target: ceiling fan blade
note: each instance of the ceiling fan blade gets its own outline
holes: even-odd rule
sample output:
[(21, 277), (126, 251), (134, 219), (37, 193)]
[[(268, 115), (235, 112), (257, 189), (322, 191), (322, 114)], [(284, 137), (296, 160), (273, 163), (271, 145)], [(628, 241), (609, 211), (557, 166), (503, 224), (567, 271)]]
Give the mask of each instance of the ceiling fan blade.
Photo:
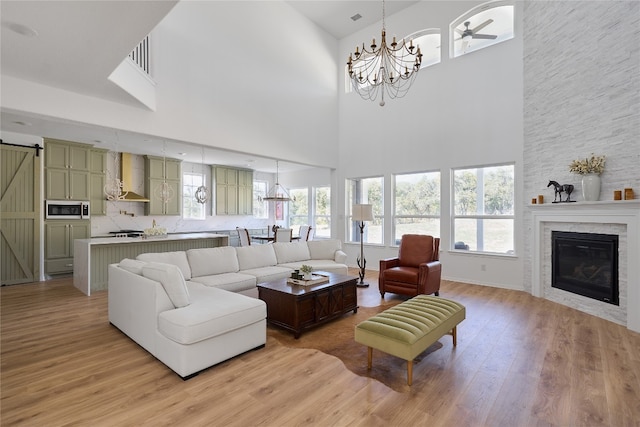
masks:
[(472, 37), (474, 39), (496, 39), (497, 37), (497, 35), (479, 34), (473, 34)]
[(486, 27), (488, 25), (492, 23), (493, 21), (493, 19), (489, 19), (475, 27), (472, 31), (474, 33), (475, 33)]

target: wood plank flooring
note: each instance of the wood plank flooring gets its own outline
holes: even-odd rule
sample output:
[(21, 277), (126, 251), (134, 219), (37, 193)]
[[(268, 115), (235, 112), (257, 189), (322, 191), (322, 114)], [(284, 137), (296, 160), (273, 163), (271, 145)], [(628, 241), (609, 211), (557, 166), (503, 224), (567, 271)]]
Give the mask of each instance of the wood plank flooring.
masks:
[[(468, 316), (458, 327), (458, 346), (454, 349), (446, 338), (441, 339), (443, 348), (422, 358), (420, 374), (429, 379), (400, 393), (375, 380), (353, 374), (337, 358), (315, 350), (289, 348), (270, 338), (265, 348), (245, 354), (210, 369), (185, 382), (107, 322), (107, 292), (86, 296), (74, 289), (71, 278), (0, 288), (1, 305), (0, 424), (4, 426), (152, 426), (169, 425), (192, 426), (282, 426), (305, 425), (328, 426), (640, 426), (640, 335), (621, 326), (521, 292), (446, 281), (442, 283), (441, 296), (464, 303)], [(380, 306), (376, 271), (367, 274), (371, 287), (358, 290), (360, 306)], [(385, 300), (405, 298), (387, 293)]]

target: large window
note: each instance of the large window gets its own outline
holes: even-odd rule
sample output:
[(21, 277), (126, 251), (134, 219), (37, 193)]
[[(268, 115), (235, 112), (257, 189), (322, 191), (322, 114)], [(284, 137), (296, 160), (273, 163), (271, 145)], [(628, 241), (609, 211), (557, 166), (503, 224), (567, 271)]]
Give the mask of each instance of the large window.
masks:
[(454, 214), (452, 219), (453, 225), (453, 249), (483, 252), (502, 253), (514, 254), (514, 164), (506, 165), (490, 166), (462, 169), (454, 169), (453, 174), (453, 196)]
[(394, 244), (399, 245), (403, 234), (425, 234), (440, 238), (440, 172), (423, 172), (423, 173), (401, 174), (394, 176), (394, 205), (393, 226)]
[(314, 195), (315, 193), (314, 202), (314, 229), (312, 232), (315, 237), (327, 238), (331, 238), (331, 206), (330, 202), (331, 198), (331, 189), (328, 187), (318, 187), (314, 188)]
[(188, 219), (205, 219), (205, 204), (198, 203), (195, 198), (195, 194), (198, 188), (203, 185), (204, 179), (203, 174), (187, 173), (183, 173), (183, 218)]
[(450, 25), (450, 56), (454, 58), (512, 39), (514, 35), (514, 8), (512, 0), (498, 0), (484, 3), (473, 8), (455, 20)]
[(264, 219), (268, 218), (269, 213), (268, 208), (268, 202), (263, 199), (267, 196), (267, 182), (265, 181), (253, 180), (253, 216), (256, 218), (260, 218)]
[(294, 230), (294, 235), (298, 235), (300, 225), (309, 225), (309, 200), (308, 196), (309, 190), (306, 188), (293, 188), (288, 191), (291, 197), (291, 201), (289, 203), (289, 227)]
[[(316, 237), (327, 238), (331, 238), (330, 195), (330, 187), (322, 187), (306, 188), (290, 189), (290, 195), (292, 199), (289, 203), (289, 225), (294, 231), (294, 235), (298, 235), (300, 226), (305, 225), (311, 225), (312, 229), (312, 235)], [(311, 194), (311, 199), (308, 195)]]
[(367, 222), (364, 230), (363, 243), (384, 244), (384, 185), (383, 177), (372, 177), (374, 178), (351, 179), (347, 180), (346, 184), (347, 198), (347, 231), (348, 235), (346, 241), (351, 242), (360, 242), (360, 229), (357, 223), (351, 220), (352, 214), (351, 210), (354, 204), (371, 204), (373, 209), (374, 221)]

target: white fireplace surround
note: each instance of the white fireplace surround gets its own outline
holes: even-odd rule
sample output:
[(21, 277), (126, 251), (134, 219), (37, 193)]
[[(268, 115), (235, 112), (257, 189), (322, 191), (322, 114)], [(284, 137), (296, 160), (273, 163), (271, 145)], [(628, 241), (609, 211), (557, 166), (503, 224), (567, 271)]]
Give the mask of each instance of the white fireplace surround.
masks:
[[(624, 201), (586, 202), (531, 205), (534, 238), (532, 274), (532, 295), (554, 301), (624, 325), (635, 332), (640, 332), (640, 200)], [(620, 236), (619, 255), (619, 269), (620, 305), (617, 306), (577, 295), (551, 287), (551, 231), (568, 231), (616, 234)]]

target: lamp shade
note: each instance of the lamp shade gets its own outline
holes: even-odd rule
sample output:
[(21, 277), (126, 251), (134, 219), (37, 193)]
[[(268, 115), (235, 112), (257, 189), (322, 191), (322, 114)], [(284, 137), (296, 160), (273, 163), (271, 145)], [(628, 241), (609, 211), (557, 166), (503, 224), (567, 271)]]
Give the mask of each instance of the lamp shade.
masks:
[(374, 219), (372, 205), (370, 204), (354, 204), (352, 207), (352, 220), (357, 221), (371, 221)]

